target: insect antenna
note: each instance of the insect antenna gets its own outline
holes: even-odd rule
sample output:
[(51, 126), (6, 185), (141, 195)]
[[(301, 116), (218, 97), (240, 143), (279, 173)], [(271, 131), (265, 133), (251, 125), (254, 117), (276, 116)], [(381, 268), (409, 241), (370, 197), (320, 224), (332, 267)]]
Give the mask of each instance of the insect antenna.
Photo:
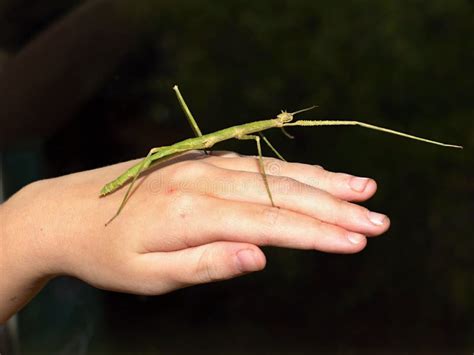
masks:
[(313, 105), (313, 106), (298, 110), (294, 112), (290, 113), (290, 115), (294, 116), (294, 115), (307, 111), (311, 110), (319, 106), (315, 105)]

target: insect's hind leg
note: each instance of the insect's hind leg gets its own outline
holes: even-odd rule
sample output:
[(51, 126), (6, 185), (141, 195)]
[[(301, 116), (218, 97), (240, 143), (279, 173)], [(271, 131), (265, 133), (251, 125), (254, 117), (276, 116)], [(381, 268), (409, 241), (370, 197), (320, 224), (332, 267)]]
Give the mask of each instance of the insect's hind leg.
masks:
[(265, 170), (263, 159), (261, 146), (260, 137), (255, 135), (240, 135), (242, 136), (238, 136), (235, 138), (242, 140), (255, 140), (257, 146), (258, 156), (260, 171), (261, 171), (267, 193), (269, 197), (272, 207), (276, 207), (276, 206), (273, 199), (271, 191), (269, 187), (268, 180)]
[(151, 156), (159, 151), (162, 148), (154, 148), (149, 151), (149, 152), (146, 157), (142, 160), (137, 170), (133, 176), (132, 180), (119, 207), (117, 211), (114, 215), (105, 225), (106, 226), (109, 224), (120, 214), (129, 198), (133, 187), (137, 179), (143, 171), (145, 171), (150, 165), (152, 163)]

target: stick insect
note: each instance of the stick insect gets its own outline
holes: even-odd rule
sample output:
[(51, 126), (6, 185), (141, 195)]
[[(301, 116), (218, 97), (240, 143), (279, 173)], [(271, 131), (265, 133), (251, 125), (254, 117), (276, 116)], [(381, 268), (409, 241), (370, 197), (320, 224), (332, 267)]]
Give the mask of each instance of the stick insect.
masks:
[(355, 125), (428, 143), (451, 148), (462, 148), (462, 146), (444, 143), (424, 138), (358, 121), (342, 120), (301, 120), (293, 121), (295, 115), (312, 109), (316, 106), (314, 106), (293, 112), (283, 111), (272, 119), (251, 122), (223, 129), (203, 135), (198, 125), (180, 92), (176, 84), (173, 89), (184, 112), (196, 136), (195, 138), (189, 138), (171, 145), (153, 148), (149, 152), (147, 156), (138, 163), (127, 170), (115, 179), (104, 186), (100, 192), (100, 196), (105, 196), (115, 191), (125, 184), (130, 181), (130, 184), (115, 215), (107, 222), (106, 226), (120, 214), (129, 198), (133, 187), (137, 179), (141, 174), (157, 164), (182, 153), (192, 150), (202, 150), (207, 151), (217, 143), (232, 139), (255, 141), (257, 147), (259, 168), (270, 203), (274, 208), (275, 205), (266, 174), (262, 155), (261, 140), (265, 142), (278, 158), (285, 160), (261, 132), (273, 128), (281, 128), (284, 134), (292, 138), (285, 130), (285, 127), (296, 126), (332, 126)]

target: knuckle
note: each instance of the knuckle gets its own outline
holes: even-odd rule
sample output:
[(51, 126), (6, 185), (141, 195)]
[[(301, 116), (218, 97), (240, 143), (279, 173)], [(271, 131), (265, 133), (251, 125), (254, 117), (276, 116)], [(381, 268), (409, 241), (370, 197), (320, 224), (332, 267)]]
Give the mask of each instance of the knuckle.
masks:
[(173, 174), (174, 177), (181, 179), (186, 178), (186, 179), (199, 177), (206, 173), (210, 166), (209, 164), (204, 162), (200, 160), (190, 160), (181, 162), (175, 164), (175, 168)]
[(320, 216), (321, 220), (326, 223), (332, 225), (338, 225), (343, 222), (347, 215), (347, 208), (344, 201), (333, 197), (329, 196), (329, 199), (312, 199), (315, 200), (311, 202), (311, 207), (316, 211), (316, 215)]
[(347, 220), (350, 219), (350, 216), (354, 210), (354, 205), (346, 201), (338, 199), (336, 199), (335, 206), (333, 210), (332, 217), (332, 221), (333, 223), (338, 225), (347, 224)]
[(312, 227), (311, 229), (313, 232), (314, 237), (311, 240), (311, 244), (313, 249), (319, 249), (321, 244), (321, 239), (326, 238), (334, 238), (333, 228), (328, 224), (319, 220), (315, 219), (312, 222)]
[(317, 231), (317, 237), (313, 239), (313, 247), (317, 249), (321, 248), (321, 243), (333, 242), (335, 240), (339, 240), (347, 238), (348, 231), (336, 225), (332, 225), (331, 223), (315, 220), (314, 222), (314, 230)]
[(328, 213), (328, 221), (333, 224), (339, 225), (340, 223), (344, 222), (345, 217), (342, 217), (346, 215), (344, 211), (347, 209), (345, 202), (338, 199), (337, 198), (334, 202), (334, 207), (329, 210)]
[(318, 167), (312, 167), (311, 176), (315, 178), (315, 182), (318, 187), (323, 185), (323, 182), (331, 179), (333, 175), (333, 173), (322, 168)]
[(272, 227), (272, 226), (276, 225), (278, 219), (281, 212), (279, 208), (277, 207), (265, 207), (261, 212), (261, 218), (263, 223), (261, 224), (268, 226)]
[(259, 242), (263, 245), (267, 245), (271, 244), (273, 232), (278, 222), (279, 217), (281, 212), (278, 207), (265, 207), (261, 208), (258, 214), (259, 227), (258, 238)]
[(313, 181), (312, 185), (320, 189), (323, 189), (330, 185), (333, 181), (338, 179), (339, 174), (331, 171), (326, 170), (323, 168), (316, 167), (312, 166), (310, 171), (309, 174), (311, 177), (312, 183)]
[(221, 279), (218, 272), (216, 268), (215, 257), (215, 253), (210, 249), (206, 249), (200, 256), (198, 261), (196, 265), (195, 273), (197, 282), (201, 283), (205, 283), (217, 281)]
[(213, 172), (212, 165), (201, 161), (188, 161), (177, 164), (170, 177), (169, 184), (174, 188), (179, 191), (184, 192), (191, 192), (197, 189), (202, 185), (209, 181), (209, 175)]
[(358, 220), (363, 220), (368, 218), (368, 216), (369, 212), (370, 212), (368, 208), (358, 205), (352, 205), (356, 207), (356, 213), (354, 213), (357, 217)]
[(210, 169), (211, 165), (202, 161), (188, 161), (185, 168), (187, 173), (191, 175), (192, 177), (201, 176), (205, 175), (208, 171)]

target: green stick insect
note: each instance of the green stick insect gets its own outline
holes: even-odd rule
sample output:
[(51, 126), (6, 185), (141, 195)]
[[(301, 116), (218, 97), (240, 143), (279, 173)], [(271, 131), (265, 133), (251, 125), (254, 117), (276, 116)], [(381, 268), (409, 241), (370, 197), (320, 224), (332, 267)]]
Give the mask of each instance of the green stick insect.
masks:
[(265, 170), (262, 154), (261, 139), (265, 142), (278, 158), (285, 160), (261, 132), (273, 128), (280, 128), (287, 136), (292, 137), (285, 131), (285, 127), (294, 126), (324, 126), (355, 125), (404, 137), (411, 139), (446, 147), (462, 149), (462, 146), (447, 144), (435, 141), (358, 121), (340, 120), (301, 120), (293, 121), (294, 115), (314, 108), (314, 106), (290, 113), (283, 110), (276, 118), (252, 122), (223, 129), (203, 135), (181, 94), (176, 84), (173, 89), (184, 112), (196, 136), (167, 146), (152, 148), (144, 159), (124, 172), (114, 180), (106, 184), (100, 192), (100, 196), (105, 196), (118, 189), (129, 181), (131, 181), (123, 199), (115, 215), (107, 222), (106, 226), (120, 214), (127, 202), (135, 182), (142, 173), (162, 162), (179, 154), (192, 150), (203, 150), (207, 151), (217, 143), (231, 139), (248, 140), (254, 140), (257, 147), (259, 168), (271, 205), (275, 206)]

